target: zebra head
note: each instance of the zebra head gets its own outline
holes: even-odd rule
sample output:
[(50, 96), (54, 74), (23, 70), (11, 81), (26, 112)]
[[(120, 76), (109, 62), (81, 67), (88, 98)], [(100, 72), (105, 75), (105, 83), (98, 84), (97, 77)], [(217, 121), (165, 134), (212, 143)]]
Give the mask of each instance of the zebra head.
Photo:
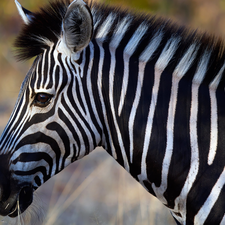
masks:
[(80, 158), (91, 151), (99, 144), (100, 138), (100, 134), (96, 130), (92, 123), (85, 100), (82, 83), (83, 71), (83, 50), (89, 43), (91, 39), (93, 30), (93, 22), (91, 13), (87, 5), (81, 0), (75, 0), (70, 4), (69, 0), (52, 3), (49, 6), (37, 13), (33, 13), (25, 9), (16, 1), (17, 8), (25, 24), (23, 30), (16, 41), (16, 46), (19, 50), (18, 55), (20, 59), (26, 59), (37, 56), (21, 87), (18, 99), (13, 112), (3, 133), (0, 142), (0, 214), (4, 216), (8, 215), (14, 217), (18, 215), (16, 204), (19, 199), (20, 212), (24, 212), (32, 202), (33, 192), (36, 189), (47, 180), (75, 160)]

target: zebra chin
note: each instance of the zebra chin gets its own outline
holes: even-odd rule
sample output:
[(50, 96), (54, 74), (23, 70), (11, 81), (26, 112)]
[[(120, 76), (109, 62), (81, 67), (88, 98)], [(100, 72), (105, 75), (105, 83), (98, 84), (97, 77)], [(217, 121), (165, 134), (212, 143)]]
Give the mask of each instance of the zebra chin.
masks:
[(20, 189), (18, 193), (10, 195), (7, 200), (3, 201), (0, 202), (0, 215), (4, 216), (8, 216), (13, 218), (16, 217), (24, 212), (31, 204), (33, 200), (33, 189), (31, 185), (23, 185)]
[(33, 200), (33, 187), (31, 183), (27, 181), (18, 181), (17, 179), (13, 178), (13, 173), (9, 169), (9, 164), (10, 155), (8, 154), (3, 154), (5, 155), (0, 155), (0, 215), (5, 216), (15, 217), (20, 214), (24, 212), (32, 202)]
[(23, 213), (31, 204), (33, 200), (33, 191), (32, 186), (24, 186), (20, 191), (12, 208), (11, 207), (11, 212), (7, 215), (10, 217), (14, 217), (18, 216), (18, 215)]

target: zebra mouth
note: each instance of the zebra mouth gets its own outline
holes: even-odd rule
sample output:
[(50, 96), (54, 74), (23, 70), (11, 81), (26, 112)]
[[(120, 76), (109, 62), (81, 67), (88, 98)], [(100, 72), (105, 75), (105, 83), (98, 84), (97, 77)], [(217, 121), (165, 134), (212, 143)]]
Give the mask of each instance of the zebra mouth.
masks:
[(32, 202), (33, 200), (33, 190), (31, 186), (25, 186), (20, 190), (19, 194), (16, 199), (16, 200), (8, 215), (8, 216), (13, 218), (24, 212)]

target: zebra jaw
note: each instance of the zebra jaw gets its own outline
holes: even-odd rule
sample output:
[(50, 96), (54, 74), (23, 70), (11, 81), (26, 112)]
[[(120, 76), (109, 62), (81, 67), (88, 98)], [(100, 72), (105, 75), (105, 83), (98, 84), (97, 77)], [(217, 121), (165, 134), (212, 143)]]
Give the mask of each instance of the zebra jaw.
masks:
[(9, 159), (8, 161), (9, 155), (7, 154), (5, 155), (0, 155), (0, 178), (1, 182), (0, 187), (0, 215), (5, 216), (15, 217), (24, 212), (32, 202), (33, 200), (33, 188), (32, 184), (27, 181), (23, 181), (19, 182), (14, 179), (13, 177), (13, 173), (8, 170), (7, 168), (9, 164)]
[(24, 186), (20, 191), (18, 196), (17, 197), (15, 202), (8, 215), (8, 216), (13, 218), (18, 216), (20, 214), (24, 212), (29, 206), (32, 203), (33, 199), (33, 190), (31, 186)]
[[(31, 185), (26, 184), (22, 186), (19, 191), (13, 190), (12, 193), (10, 193), (8, 198), (5, 201), (6, 195), (6, 194), (2, 196), (0, 203), (0, 214), (3, 216), (8, 216), (13, 218), (18, 216), (18, 215), (23, 213), (31, 204), (33, 200), (33, 189)], [(7, 189), (6, 192), (8, 191)]]

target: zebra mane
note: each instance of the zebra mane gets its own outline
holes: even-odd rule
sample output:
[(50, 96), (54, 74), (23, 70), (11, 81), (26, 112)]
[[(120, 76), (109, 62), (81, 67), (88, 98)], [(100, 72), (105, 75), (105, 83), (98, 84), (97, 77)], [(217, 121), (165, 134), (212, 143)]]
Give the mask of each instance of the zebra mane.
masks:
[(18, 60), (26, 60), (42, 54), (45, 49), (48, 48), (51, 43), (56, 43), (60, 37), (63, 18), (64, 18), (67, 8), (70, 3), (70, 0), (57, 0), (55, 1), (51, 1), (50, 4), (45, 7), (40, 9), (40, 11), (32, 14), (32, 20), (28, 25), (24, 23), (22, 30), (20, 34), (16, 39), (14, 45), (16, 49), (16, 56)]
[[(169, 20), (141, 14), (140, 15), (122, 10), (119, 8), (108, 6), (102, 4), (89, 2), (88, 4), (92, 11), (94, 27), (93, 39), (101, 40), (104, 42), (109, 42), (112, 37), (117, 30), (119, 24), (123, 21), (131, 21), (129, 27), (127, 27), (125, 32), (128, 40), (143, 23), (148, 28), (139, 44), (138, 42), (137, 54), (142, 52), (153, 37), (156, 34), (161, 30), (163, 34), (163, 42), (159, 45), (163, 48), (170, 38), (179, 39), (179, 50), (176, 56), (178, 61), (192, 44), (196, 45), (197, 52), (196, 59), (200, 58), (206, 51), (210, 52), (210, 67), (213, 71), (213, 74), (216, 74), (218, 69), (221, 68), (224, 63), (225, 58), (223, 42), (218, 38), (207, 34), (189, 30), (182, 26), (179, 26)], [(60, 37), (61, 33), (62, 23), (64, 17), (68, 6), (70, 4), (70, 0), (56, 0), (32, 15), (32, 20), (28, 25), (24, 25), (22, 31), (15, 41), (16, 53), (18, 60), (24, 60), (29, 59), (42, 53), (52, 43), (56, 43)], [(107, 20), (112, 20), (110, 30), (105, 34), (102, 24), (107, 25)], [(125, 37), (119, 45), (126, 45), (126, 38)], [(210, 79), (211, 80), (213, 75), (212, 75)]]
[[(155, 63), (164, 48), (168, 43), (176, 43), (178, 47), (168, 65), (167, 69), (173, 72), (179, 62), (187, 51), (193, 46), (195, 49), (192, 53), (192, 67), (193, 71), (197, 68), (201, 60), (207, 63), (207, 72), (203, 75), (204, 82), (209, 83), (220, 73), (224, 74), (221, 68), (224, 69), (225, 63), (225, 46), (223, 40), (219, 37), (208, 33), (195, 30), (177, 24), (177, 23), (167, 19), (146, 14), (137, 14), (132, 12), (128, 12), (115, 7), (111, 7), (99, 4), (93, 4), (92, 10), (94, 25), (94, 33), (93, 38), (98, 42), (108, 42), (110, 45), (115, 39), (115, 34), (118, 30), (118, 24), (131, 21), (129, 27), (125, 25), (121, 32), (125, 34), (121, 40), (120, 45), (123, 48), (127, 48), (126, 47), (131, 39), (135, 40), (135, 34), (136, 36), (136, 41), (132, 44), (137, 48), (133, 51), (132, 56), (141, 59), (140, 57), (144, 50), (146, 50), (149, 43), (158, 35), (159, 40), (162, 36), (162, 40), (157, 50), (151, 58)], [(220, 84), (225, 83), (225, 76), (221, 76), (221, 80)], [(144, 34), (141, 39), (138, 40), (138, 36), (142, 31)], [(105, 31), (109, 25), (111, 26), (110, 30), (105, 35)], [(146, 30), (141, 31), (141, 26)], [(129, 45), (130, 48), (135, 48), (131, 45)], [(129, 55), (129, 49), (124, 50), (128, 52)], [(208, 64), (206, 61), (209, 56)], [(115, 20), (111, 23), (109, 21), (111, 20)]]

